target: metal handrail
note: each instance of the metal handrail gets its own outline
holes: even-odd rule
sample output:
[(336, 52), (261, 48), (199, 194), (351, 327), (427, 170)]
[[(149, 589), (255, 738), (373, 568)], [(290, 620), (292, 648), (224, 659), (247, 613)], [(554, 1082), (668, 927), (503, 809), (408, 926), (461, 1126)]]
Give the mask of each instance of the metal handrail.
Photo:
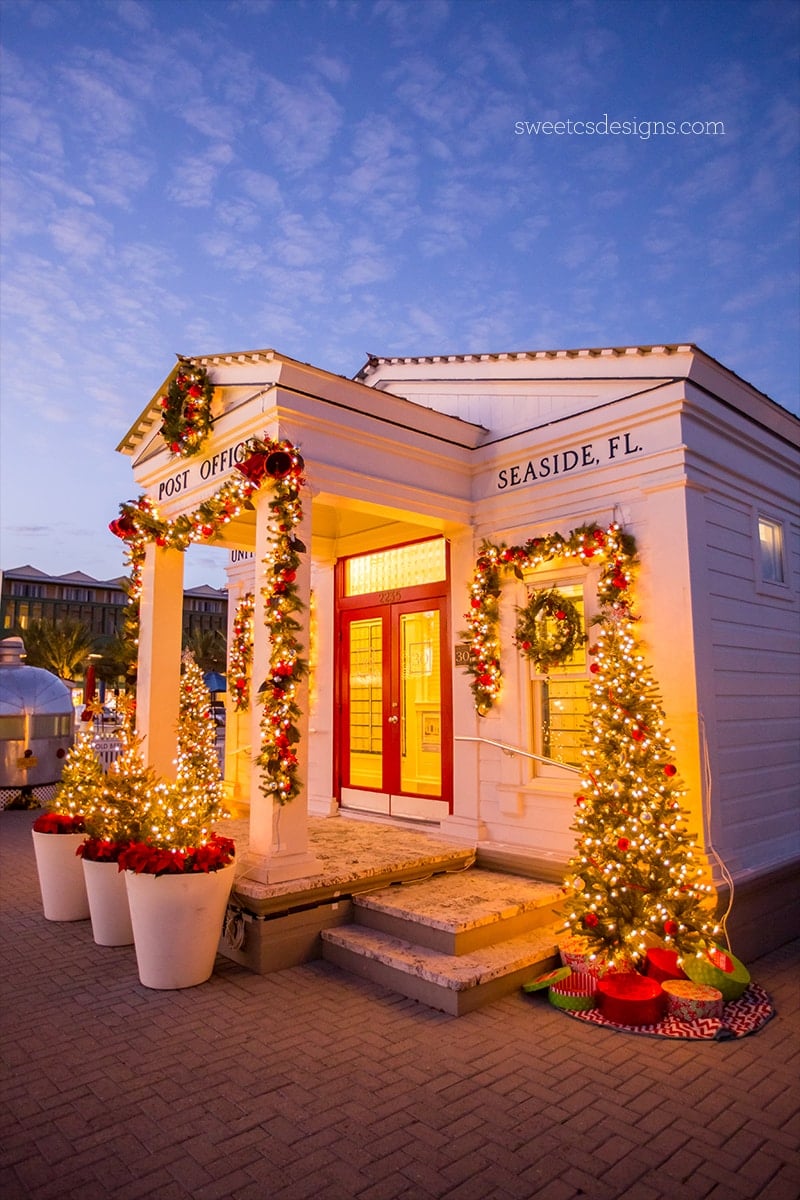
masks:
[(583, 773), (581, 768), (558, 762), (550, 758), (538, 755), (520, 748), (486, 738), (461, 736), (455, 736), (454, 741), (472, 742), (486, 744), (500, 749), (508, 755), (513, 757), (519, 755), (535, 761), (567, 771), (579, 774)]

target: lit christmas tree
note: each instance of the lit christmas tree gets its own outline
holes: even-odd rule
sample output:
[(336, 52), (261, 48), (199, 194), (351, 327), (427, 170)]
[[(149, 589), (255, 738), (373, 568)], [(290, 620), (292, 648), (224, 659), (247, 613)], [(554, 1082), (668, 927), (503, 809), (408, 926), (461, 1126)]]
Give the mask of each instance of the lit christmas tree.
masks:
[(616, 597), (604, 606), (595, 642), (589, 649), (593, 679), (590, 708), (590, 741), (584, 752), (585, 770), (573, 828), (578, 838), (565, 883), (572, 893), (568, 927), (587, 941), (592, 952), (617, 965), (643, 958), (649, 946), (664, 945), (688, 955), (713, 942), (718, 929), (713, 920), (709, 901), (714, 891), (704, 880), (705, 871), (693, 836), (686, 830), (686, 816), (679, 799), (683, 792), (674, 763), (675, 749), (665, 729), (665, 719), (656, 685), (637, 647), (629, 603), (623, 594), (629, 578), (621, 575), (616, 582)]
[(85, 820), (90, 818), (100, 804), (105, 778), (102, 765), (97, 755), (93, 730), (90, 723), (87, 728), (82, 727), (65, 757), (61, 780), (50, 807), (51, 811), (73, 816), (83, 816)]
[(189, 651), (184, 653), (180, 692), (180, 711), (178, 727), (177, 769), (174, 783), (161, 783), (152, 789), (143, 837), (148, 843), (168, 849), (182, 849), (203, 844), (207, 841), (214, 823), (225, 816), (223, 801), (223, 785), (216, 750), (216, 728), (211, 707), (210, 693), (205, 685), (202, 671)]
[[(96, 805), (86, 820), (87, 835), (98, 842), (109, 843), (117, 847), (139, 837), (157, 778), (153, 769), (145, 765), (141, 741), (133, 732), (133, 705), (121, 706), (123, 719), (116, 732), (122, 746), (122, 752), (108, 768)], [(109, 857), (96, 846), (90, 853), (89, 857)]]
[(222, 781), (216, 749), (216, 724), (213, 716), (210, 693), (205, 684), (203, 674), (192, 653), (188, 651), (183, 653), (180, 693), (180, 714), (177, 732), (177, 782), (196, 788), (205, 798), (209, 811), (219, 809), (222, 797)]

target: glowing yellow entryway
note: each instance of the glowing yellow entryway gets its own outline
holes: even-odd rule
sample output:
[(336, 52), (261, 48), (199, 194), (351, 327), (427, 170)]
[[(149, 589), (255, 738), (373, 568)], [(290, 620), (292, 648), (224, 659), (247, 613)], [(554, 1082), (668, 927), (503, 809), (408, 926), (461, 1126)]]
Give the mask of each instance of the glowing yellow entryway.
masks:
[[(450, 811), (452, 760), (449, 663), (446, 654), (447, 596), (430, 594), (447, 590), (443, 542), (441, 565), (431, 569), (430, 542), (394, 549), (391, 553), (425, 547), (425, 572), (442, 574), (443, 578), (339, 598), (340, 666), (340, 799), (343, 807), (419, 819), (439, 820)], [(376, 563), (384, 583), (386, 563)], [(355, 573), (351, 568), (344, 577), (344, 588)]]

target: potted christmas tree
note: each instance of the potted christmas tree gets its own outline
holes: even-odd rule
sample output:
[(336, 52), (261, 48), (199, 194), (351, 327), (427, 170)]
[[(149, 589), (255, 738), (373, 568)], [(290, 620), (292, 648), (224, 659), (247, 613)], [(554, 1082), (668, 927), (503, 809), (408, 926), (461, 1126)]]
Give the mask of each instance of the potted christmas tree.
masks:
[(97, 944), (108, 946), (129, 945), (134, 941), (124, 876), (120, 873), (119, 860), (126, 847), (140, 836), (142, 817), (157, 783), (155, 772), (144, 763), (140, 739), (136, 738), (132, 729), (133, 709), (125, 708), (118, 735), (122, 745), (122, 753), (110, 766), (100, 787), (96, 789), (85, 811), (86, 838), (77, 851), (82, 859), (94, 939)]
[(140, 981), (149, 988), (164, 989), (191, 987), (206, 981), (212, 973), (233, 876), (234, 842), (213, 832), (213, 824), (226, 815), (222, 804), (222, 780), (216, 754), (216, 734), (209, 693), (192, 654), (183, 657), (178, 734), (177, 772), (174, 782), (161, 782), (151, 789), (142, 820), (140, 839), (125, 847), (118, 860), (125, 874)]
[(90, 912), (82, 868), (76, 853), (85, 836), (85, 814), (94, 808), (104, 781), (103, 771), (93, 747), (94, 739), (91, 724), (80, 729), (76, 740), (65, 756), (61, 780), (48, 809), (35, 820), (32, 829), (34, 851), (45, 919), (55, 921), (75, 921), (89, 918)]

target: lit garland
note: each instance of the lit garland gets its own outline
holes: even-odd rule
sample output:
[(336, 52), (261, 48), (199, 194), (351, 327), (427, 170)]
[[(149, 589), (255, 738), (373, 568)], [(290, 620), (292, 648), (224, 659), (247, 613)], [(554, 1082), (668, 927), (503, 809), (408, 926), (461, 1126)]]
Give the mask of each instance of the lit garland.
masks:
[(195, 365), (188, 359), (179, 357), (179, 362), (165, 392), (158, 398), (162, 411), (161, 434), (171, 453), (184, 458), (198, 454), (212, 427), (211, 405), (214, 388), (204, 367)]
[(499, 697), (502, 685), (499, 630), (499, 604), (503, 572), (511, 572), (522, 580), (523, 572), (559, 558), (575, 559), (585, 566), (603, 563), (597, 596), (602, 609), (615, 603), (628, 587), (636, 552), (634, 539), (614, 523), (605, 530), (595, 524), (578, 528), (565, 537), (558, 533), (533, 538), (518, 546), (495, 545), (487, 540), (482, 544), (477, 558), (470, 590), (470, 609), (464, 616), (468, 624), (469, 660), (465, 669), (473, 678), (471, 685), (477, 711), (484, 716)]
[(128, 605), (125, 616), (125, 635), (130, 641), (138, 642), (139, 610), (142, 586), (141, 576), (148, 543), (153, 542), (160, 547), (185, 551), (190, 545), (212, 539), (247, 507), (251, 507), (250, 498), (260, 485), (233, 475), (215, 494), (206, 500), (191, 514), (182, 514), (173, 520), (162, 518), (155, 503), (146, 495), (120, 505), (120, 516), (109, 524), (109, 530), (125, 542), (130, 571), (126, 587)]
[(262, 790), (282, 805), (300, 792), (294, 744), (299, 740), (297, 688), (307, 669), (295, 633), (301, 626), (293, 614), (303, 609), (296, 584), (296, 572), (306, 548), (293, 531), (303, 518), (299, 492), (304, 483), (304, 460), (289, 441), (251, 438), (244, 443), (244, 452), (235, 474), (191, 514), (181, 514), (173, 520), (162, 518), (155, 503), (145, 495), (120, 506), (120, 516), (110, 523), (109, 530), (125, 542), (130, 572), (127, 585), (128, 603), (125, 621), (125, 636), (137, 643), (143, 566), (148, 544), (184, 551), (192, 544), (213, 539), (246, 508), (252, 508), (251, 498), (265, 482), (273, 483), (274, 493), (269, 503), (271, 543), (263, 563), (265, 581), (262, 592), (271, 647), (269, 677), (259, 690), (263, 704), (260, 751), (255, 760), (262, 769)]
[(299, 793), (298, 762), (295, 747), (300, 739), (298, 725), (301, 715), (298, 699), (298, 690), (309, 666), (301, 656), (302, 647), (295, 634), (302, 627), (295, 614), (303, 609), (296, 581), (298, 568), (306, 548), (295, 532), (303, 517), (299, 492), (304, 483), (302, 458), (288, 442), (266, 444), (255, 441), (248, 444), (256, 474), (268, 463), (274, 476), (274, 491), (269, 503), (272, 516), (268, 528), (270, 536), (262, 564), (264, 581), (261, 591), (264, 604), (264, 621), (270, 637), (270, 656), (267, 677), (259, 690), (262, 706), (260, 721), (260, 752), (256, 759), (262, 770), (262, 792), (282, 806)]
[(244, 711), (250, 707), (250, 693), (254, 630), (254, 594), (248, 591), (239, 601), (236, 608), (232, 628), (232, 642), (229, 661), (229, 684), (231, 688), (232, 704), (234, 711)]

